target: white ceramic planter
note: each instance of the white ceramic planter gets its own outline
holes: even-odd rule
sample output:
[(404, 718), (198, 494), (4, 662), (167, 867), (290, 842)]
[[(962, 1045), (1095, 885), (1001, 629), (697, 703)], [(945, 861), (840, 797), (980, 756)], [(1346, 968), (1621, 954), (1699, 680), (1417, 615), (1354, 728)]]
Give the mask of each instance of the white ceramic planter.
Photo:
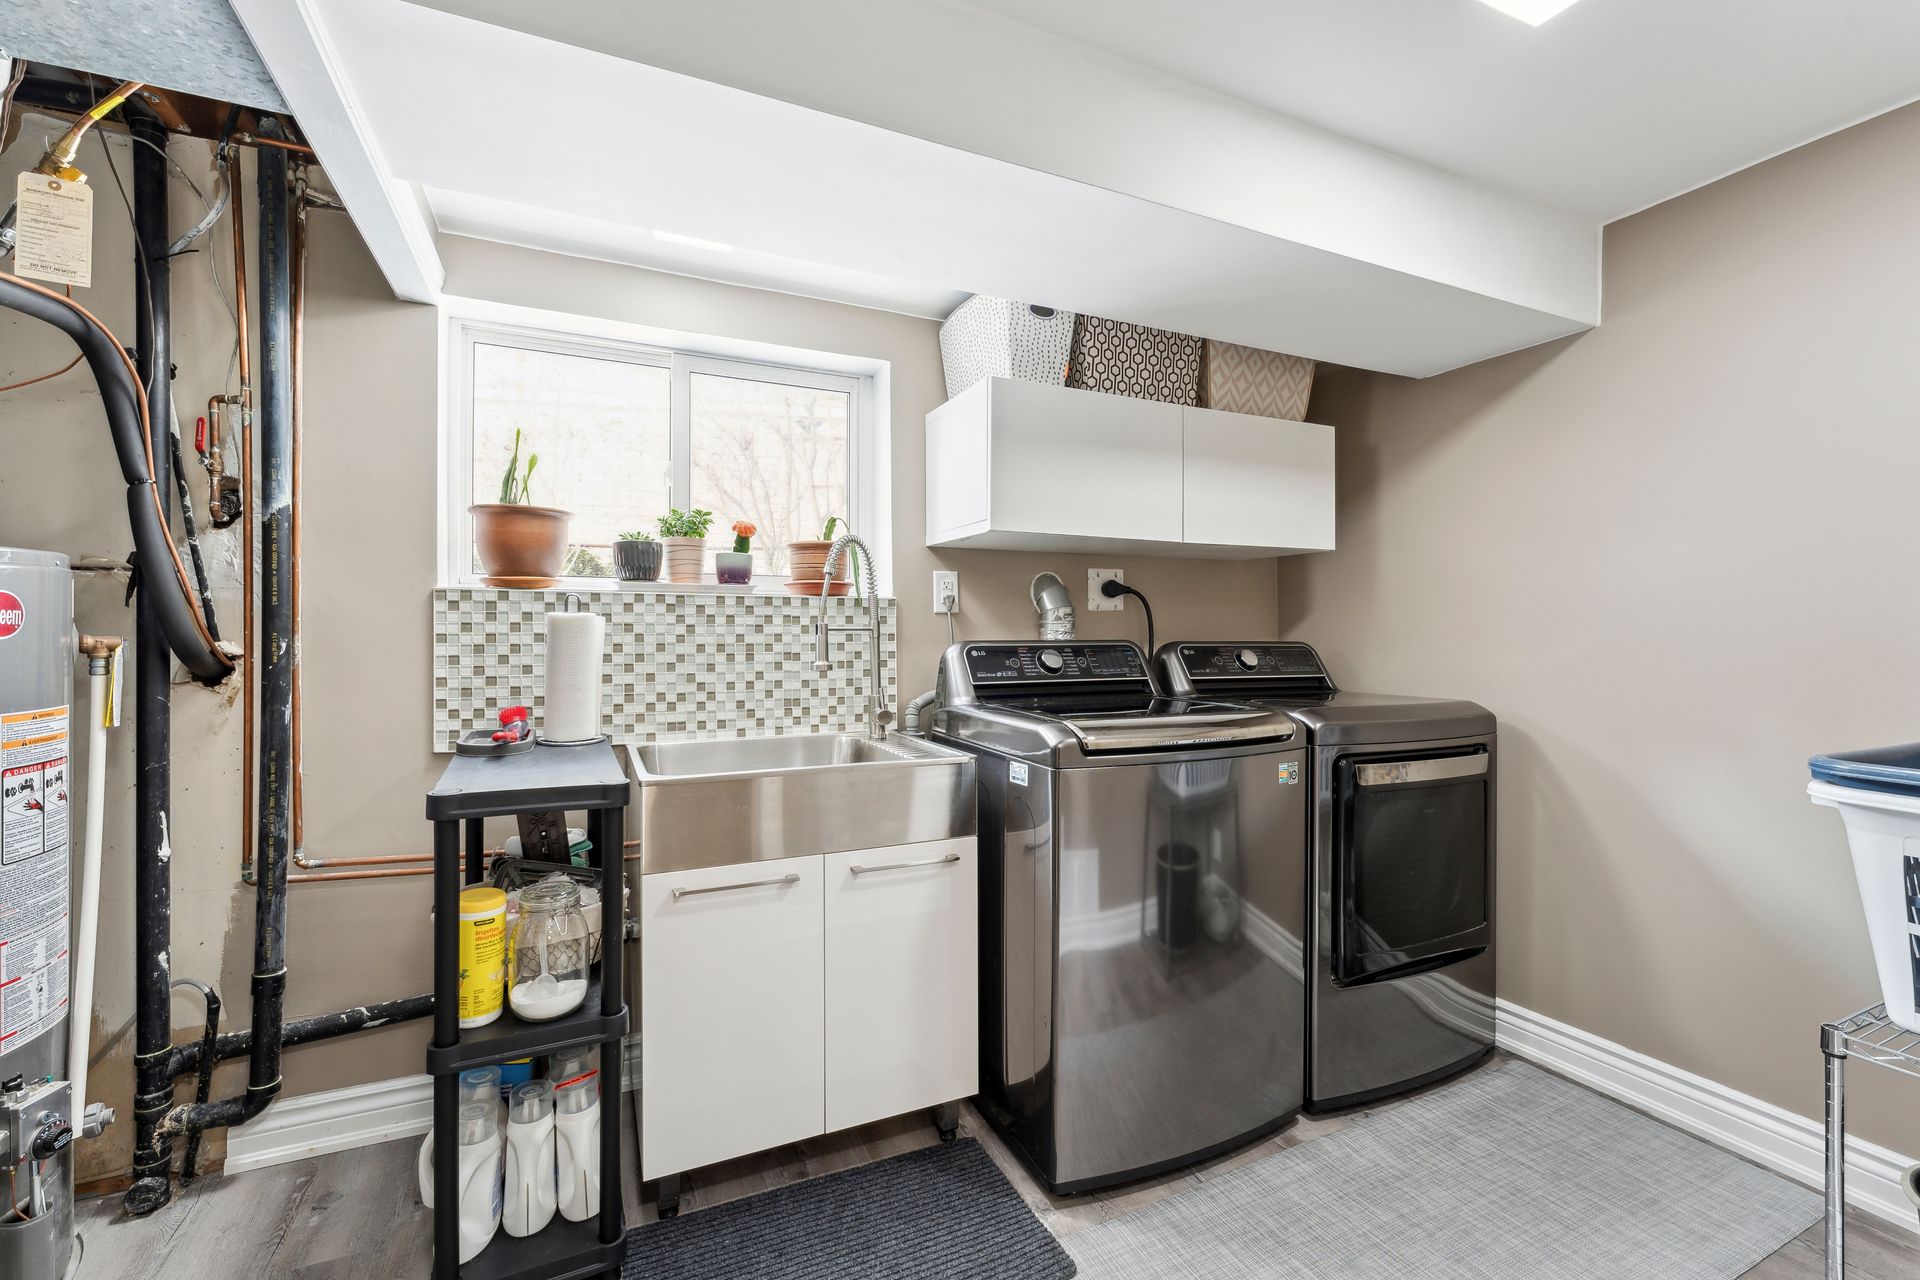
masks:
[(704, 574), (705, 538), (668, 537), (662, 539), (665, 551), (666, 579), (671, 582), (690, 583), (702, 581)]

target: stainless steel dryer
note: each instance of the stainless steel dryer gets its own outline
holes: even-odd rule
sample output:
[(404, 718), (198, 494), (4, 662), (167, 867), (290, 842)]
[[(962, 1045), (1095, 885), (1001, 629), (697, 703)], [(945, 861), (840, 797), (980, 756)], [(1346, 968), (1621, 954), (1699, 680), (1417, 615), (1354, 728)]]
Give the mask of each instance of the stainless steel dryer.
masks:
[(1143, 653), (1127, 643), (968, 643), (945, 652), (932, 737), (976, 756), (979, 788), (982, 1110), (1056, 1192), (1082, 1191), (1167, 1171), (1219, 1153), (1292, 1121), (1303, 1100), (1305, 997), (1300, 941), (1304, 924), (1306, 793), (1302, 736), (1291, 717), (1269, 710), (1158, 696)]
[(1442, 1079), (1475, 1064), (1491, 1050), (1494, 1034), (1494, 943), (1496, 720), (1475, 702), (1340, 691), (1313, 648), (1303, 643), (1182, 643), (1163, 645), (1154, 657), (1164, 687), (1175, 696), (1221, 698), (1283, 710), (1307, 729), (1311, 786), (1309, 932), (1307, 1110), (1322, 1111), (1358, 1105)]

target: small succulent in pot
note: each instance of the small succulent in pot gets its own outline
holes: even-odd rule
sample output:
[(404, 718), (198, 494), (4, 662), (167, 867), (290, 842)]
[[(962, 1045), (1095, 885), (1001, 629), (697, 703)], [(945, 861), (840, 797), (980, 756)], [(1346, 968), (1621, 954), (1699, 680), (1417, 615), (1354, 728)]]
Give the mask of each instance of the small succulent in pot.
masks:
[(474, 520), (475, 548), (490, 586), (552, 586), (556, 581), (568, 549), (568, 530), (571, 512), (531, 504), (531, 479), (537, 467), (538, 455), (529, 449), (524, 465), (521, 461), (523, 434), (516, 428), (512, 451), (502, 478), (498, 503), (476, 503), (468, 509)]
[(663, 545), (643, 529), (619, 533), (614, 546), (616, 574), (621, 581), (656, 581), (662, 568)]
[(705, 541), (713, 519), (712, 512), (701, 509), (685, 511), (671, 507), (667, 514), (658, 517), (656, 522), (665, 548), (666, 572), (669, 581), (684, 583), (701, 581), (704, 569)]
[(743, 520), (737, 520), (730, 526), (735, 536), (731, 551), (716, 554), (716, 572), (718, 580), (723, 584), (742, 585), (751, 582), (752, 570), (751, 539), (757, 531), (757, 527), (751, 523)]

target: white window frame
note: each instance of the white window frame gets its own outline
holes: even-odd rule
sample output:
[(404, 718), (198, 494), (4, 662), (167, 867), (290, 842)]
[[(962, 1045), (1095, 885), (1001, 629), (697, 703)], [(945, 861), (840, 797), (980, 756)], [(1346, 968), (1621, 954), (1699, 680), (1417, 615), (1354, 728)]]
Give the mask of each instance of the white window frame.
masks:
[[(883, 392), (888, 372), (885, 362), (715, 338), (708, 339), (580, 318), (565, 327), (500, 318), (503, 308), (477, 305), (465, 310), (446, 307), (442, 354), (445, 378), (442, 400), (439, 583), (444, 586), (483, 586), (472, 567), (473, 523), (468, 506), (494, 496), (477, 496), (474, 489), (472, 369), (475, 345), (493, 344), (663, 368), (669, 372), (669, 505), (691, 506), (691, 378), (701, 373), (841, 392), (849, 396), (846, 521), (872, 548), (881, 594), (892, 594), (888, 420)], [(563, 578), (568, 586), (606, 586), (613, 578)], [(756, 581), (750, 590), (785, 595), (781, 583)], [(686, 590), (690, 584), (628, 584), (643, 589)], [(665, 342), (645, 338), (679, 338)]]

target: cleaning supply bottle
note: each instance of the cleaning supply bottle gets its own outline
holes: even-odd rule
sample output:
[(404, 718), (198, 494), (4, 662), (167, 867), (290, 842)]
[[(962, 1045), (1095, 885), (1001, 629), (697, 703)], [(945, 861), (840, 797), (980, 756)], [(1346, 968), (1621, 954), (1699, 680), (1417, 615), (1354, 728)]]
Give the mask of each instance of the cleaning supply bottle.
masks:
[[(501, 1068), (497, 1066), (485, 1066), (461, 1072), (458, 1084), (458, 1105), (463, 1107), (469, 1103), (484, 1102), (500, 1107)], [(434, 1206), (434, 1171), (433, 1167), (434, 1135), (430, 1130), (423, 1141), (418, 1154), (417, 1171), (422, 1202), (428, 1209)], [(500, 1117), (503, 1124), (506, 1118), (505, 1112), (501, 1110)]]
[(523, 1083), (515, 1088), (510, 1099), (506, 1141), (504, 1229), (513, 1237), (529, 1236), (545, 1227), (554, 1215), (557, 1203), (556, 1158), (556, 1131), (552, 1086), (545, 1080)]
[(599, 1213), (600, 1185), (600, 1136), (598, 1079), (590, 1074), (558, 1088), (554, 1095), (559, 1214), (571, 1221), (585, 1221)]
[(459, 1109), (459, 1261), (463, 1264), (477, 1256), (490, 1242), (501, 1223), (503, 1204), (503, 1163), (498, 1106), (491, 1102), (469, 1102)]

